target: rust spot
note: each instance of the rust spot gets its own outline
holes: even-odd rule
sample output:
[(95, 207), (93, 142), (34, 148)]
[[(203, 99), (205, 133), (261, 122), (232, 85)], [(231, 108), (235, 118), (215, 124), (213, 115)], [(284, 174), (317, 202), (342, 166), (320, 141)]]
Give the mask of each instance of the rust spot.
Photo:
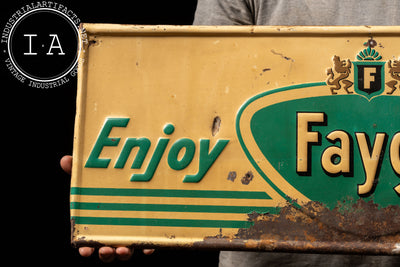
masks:
[(165, 234), (165, 237), (169, 239), (174, 239), (177, 237), (173, 234)]
[(73, 218), (70, 219), (71, 233), (71, 237), (70, 237), (71, 239), (71, 243), (74, 239), (75, 227), (75, 219)]
[(310, 202), (300, 207), (295, 201), (289, 202), (276, 214), (262, 214), (254, 212), (248, 214), (248, 219), (254, 224), (248, 229), (239, 229), (236, 235), (230, 237), (226, 236), (218, 236), (206, 237), (201, 245), (215, 246), (221, 249), (261, 250), (266, 251), (287, 251), (329, 253), (364, 254), (380, 254), (395, 255), (400, 254), (400, 207), (391, 205), (383, 208), (371, 201), (366, 201), (362, 199), (354, 200), (349, 199), (338, 203), (335, 208), (329, 209), (324, 205), (318, 202)]
[(221, 123), (221, 118), (218, 116), (216, 116), (213, 121), (212, 126), (212, 136), (214, 136), (219, 132)]
[(252, 172), (250, 171), (248, 171), (241, 180), (242, 184), (247, 185), (251, 182), (254, 176)]
[(364, 42), (364, 46), (367, 46), (373, 48), (378, 45), (377, 44), (377, 43), (374, 39), (373, 41), (372, 35), (369, 40), (365, 43)]
[(104, 244), (96, 241), (85, 240), (83, 237), (82, 239), (75, 241), (72, 242), (72, 246), (77, 247), (90, 247), (99, 248), (107, 245)]
[(254, 34), (255, 32), (255, 28), (252, 26), (250, 29), (250, 34)]
[(247, 238), (258, 239), (283, 235), (283, 240), (322, 241), (332, 241), (336, 242), (345, 241), (369, 241), (379, 239), (390, 239), (391, 235), (399, 236), (400, 232), (400, 207), (396, 206), (389, 206), (385, 208), (380, 208), (371, 201), (367, 202), (361, 199), (356, 202), (349, 205), (340, 204), (332, 210), (317, 202), (310, 202), (301, 208), (297, 208), (293, 205), (289, 205), (281, 209), (280, 214), (263, 214), (248, 216), (254, 225), (248, 229), (241, 229), (238, 233), (238, 238)]
[(362, 199), (355, 201), (351, 199), (347, 199), (347, 200), (339, 202), (334, 209), (330, 210), (323, 205), (317, 202), (310, 202), (301, 210), (310, 217), (342, 232), (349, 233), (366, 238), (372, 238), (395, 234), (400, 234), (400, 207), (391, 205), (384, 208), (382, 208), (371, 200), (367, 202)]
[(262, 69), (262, 72), (258, 74), (261, 76), (264, 74), (262, 73), (264, 73), (271, 70), (271, 68), (266, 68)]
[(234, 182), (235, 178), (236, 180), (237, 174), (235, 171), (230, 171), (232, 172), (229, 172), (227, 180), (229, 180), (233, 182)]
[(278, 55), (282, 57), (283, 59), (294, 62), (294, 59), (291, 58), (286, 56), (281, 53), (279, 53), (275, 51), (272, 49), (271, 48), (271, 53), (275, 54), (273, 55)]
[(88, 45), (91, 46), (98, 46), (101, 42), (101, 40), (99, 40), (98, 41), (97, 36), (93, 36), (92, 38), (91, 36), (88, 42)]

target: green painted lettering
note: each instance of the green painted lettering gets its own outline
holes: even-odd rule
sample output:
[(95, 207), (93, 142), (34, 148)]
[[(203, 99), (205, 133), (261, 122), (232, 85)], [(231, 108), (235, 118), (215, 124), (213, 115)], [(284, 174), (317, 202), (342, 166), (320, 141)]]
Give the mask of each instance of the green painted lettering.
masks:
[(210, 140), (206, 139), (201, 139), (200, 142), (200, 150), (199, 169), (198, 173), (194, 175), (186, 175), (183, 180), (183, 182), (188, 183), (196, 183), (201, 181), (201, 180), (219, 156), (227, 144), (228, 144), (229, 140), (218, 140), (216, 144), (209, 154), (209, 146)]
[[(109, 137), (113, 127), (126, 127), (130, 118), (107, 118), (91, 151), (85, 165), (86, 168), (107, 168), (112, 160), (108, 158), (99, 158), (104, 146), (118, 146), (121, 138), (117, 137)], [(200, 139), (199, 162), (198, 172), (193, 175), (188, 175), (184, 176), (183, 182), (188, 183), (199, 183), (217, 159), (230, 140), (218, 140), (210, 152), (210, 139)], [(150, 149), (151, 141), (147, 138), (143, 137), (141, 138), (127, 138), (115, 163), (113, 168), (120, 169), (124, 168), (130, 155), (135, 148), (138, 148), (130, 169), (141, 169)], [(168, 153), (167, 162), (169, 167), (174, 170), (182, 170), (188, 167), (192, 163), (196, 149), (196, 145), (194, 141), (188, 138), (180, 138), (170, 148)], [(135, 173), (131, 176), (130, 181), (135, 182), (147, 182), (152, 179), (168, 146), (170, 139), (166, 138), (160, 137), (152, 154), (148, 164), (143, 173)], [(173, 124), (168, 123), (164, 126), (163, 133), (166, 135), (173, 135), (175, 128)]]
[(169, 141), (169, 139), (164, 138), (160, 138), (157, 144), (156, 148), (152, 157), (144, 174), (133, 174), (131, 177), (130, 181), (137, 181), (146, 182), (151, 180), (157, 168), (162, 157), (166, 147)]
[[(187, 138), (183, 138), (175, 142), (172, 146), (169, 152), (168, 157), (168, 163), (171, 168), (175, 170), (181, 170), (185, 168), (190, 164), (193, 159), (195, 151), (195, 144), (192, 140)], [(185, 149), (185, 153), (179, 161), (178, 158), (179, 153), (184, 147)]]
[(107, 118), (102, 128), (95, 144), (86, 162), (85, 167), (88, 168), (107, 168), (111, 160), (112, 159), (103, 159), (99, 158), (101, 152), (104, 146), (116, 146), (119, 144), (120, 138), (110, 138), (108, 137), (113, 127), (126, 127), (129, 121), (129, 118)]
[[(166, 148), (169, 141), (169, 139), (165, 138), (159, 138), (159, 140), (157, 144), (153, 155), (151, 159), (145, 172), (146, 173), (140, 174), (133, 174), (131, 177), (130, 181), (139, 181), (146, 182), (151, 180), (155, 172), (164, 153)], [(171, 124), (167, 124), (166, 126), (165, 124), (164, 130), (163, 130), (166, 135), (171, 135), (174, 131), (175, 127)]]
[(134, 160), (132, 165), (131, 168), (136, 169), (140, 169), (146, 156), (151, 144), (150, 140), (146, 138), (127, 138), (119, 157), (118, 157), (117, 161), (114, 166), (114, 168), (124, 168), (126, 162), (133, 148), (138, 147), (139, 147), (139, 149)]

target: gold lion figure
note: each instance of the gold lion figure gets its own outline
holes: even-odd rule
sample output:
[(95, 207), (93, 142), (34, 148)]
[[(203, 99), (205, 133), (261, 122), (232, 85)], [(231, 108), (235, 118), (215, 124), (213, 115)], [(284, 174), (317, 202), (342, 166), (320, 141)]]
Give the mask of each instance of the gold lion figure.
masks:
[(345, 60), (341, 60), (340, 57), (335, 55), (333, 58), (334, 68), (329, 68), (327, 71), (328, 78), (327, 79), (327, 83), (328, 85), (332, 85), (331, 90), (332, 94), (337, 94), (337, 92), (336, 91), (341, 89), (343, 83), (344, 87), (344, 89), (348, 94), (352, 94), (354, 92), (349, 91), (349, 89), (353, 84), (354, 83), (346, 79), (350, 74), (351, 62), (349, 59)]
[(386, 93), (392, 95), (397, 88), (396, 87), (398, 81), (400, 81), (400, 60), (393, 60), (395, 61), (389, 60), (388, 62), (389, 72), (391, 76), (394, 80), (392, 80), (386, 83), (386, 85), (392, 89), (390, 92), (388, 92)]

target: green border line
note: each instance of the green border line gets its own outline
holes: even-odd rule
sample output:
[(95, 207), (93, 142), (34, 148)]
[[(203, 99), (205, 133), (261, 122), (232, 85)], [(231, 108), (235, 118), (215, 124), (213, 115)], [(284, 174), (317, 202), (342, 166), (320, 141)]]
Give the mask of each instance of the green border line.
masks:
[(245, 102), (240, 108), (237, 114), (236, 119), (236, 131), (238, 138), (240, 144), (242, 148), (252, 165), (270, 186), (283, 197), (289, 201), (293, 201), (273, 183), (259, 167), (254, 159), (251, 155), (244, 143), (240, 130), (240, 121), (242, 114), (247, 107), (253, 102), (263, 97), (277, 93), (290, 90), (306, 88), (310, 87), (325, 86), (327, 85), (326, 82), (316, 82), (312, 83), (299, 84), (280, 88), (279, 88), (264, 92), (252, 97)]
[(71, 220), (74, 220), (75, 224), (92, 225), (106, 225), (129, 226), (147, 226), (170, 227), (190, 227), (213, 228), (247, 228), (252, 227), (253, 223), (249, 221), (236, 221), (214, 220), (202, 220), (180, 219), (163, 219), (141, 218), (133, 218), (99, 217), (89, 217), (73, 216)]
[(197, 190), (189, 190), (167, 189), (139, 189), (117, 188), (91, 188), (75, 187), (71, 187), (71, 195), (80, 195), (103, 196), (128, 196), (151, 197), (166, 197), (189, 198), (216, 198), (239, 199), (272, 199), (266, 192), (242, 191), (231, 191)]
[(225, 206), (203, 205), (193, 205), (171, 204), (148, 204), (126, 203), (106, 203), (84, 202), (71, 202), (70, 205), (71, 209), (80, 210), (106, 210), (111, 211), (138, 211), (161, 212), (189, 212), (212, 213), (230, 213), (247, 214), (252, 212), (263, 213), (269, 212), (270, 213), (277, 213), (277, 207), (264, 207), (242, 206)]

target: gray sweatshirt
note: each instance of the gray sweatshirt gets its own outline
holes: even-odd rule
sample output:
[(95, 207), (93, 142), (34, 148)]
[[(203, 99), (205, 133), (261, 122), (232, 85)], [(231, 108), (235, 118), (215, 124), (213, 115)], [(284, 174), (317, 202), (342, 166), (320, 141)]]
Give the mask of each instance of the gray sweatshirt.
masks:
[(195, 16), (194, 24), (197, 25), (400, 25), (400, 0), (198, 0), (198, 4)]

